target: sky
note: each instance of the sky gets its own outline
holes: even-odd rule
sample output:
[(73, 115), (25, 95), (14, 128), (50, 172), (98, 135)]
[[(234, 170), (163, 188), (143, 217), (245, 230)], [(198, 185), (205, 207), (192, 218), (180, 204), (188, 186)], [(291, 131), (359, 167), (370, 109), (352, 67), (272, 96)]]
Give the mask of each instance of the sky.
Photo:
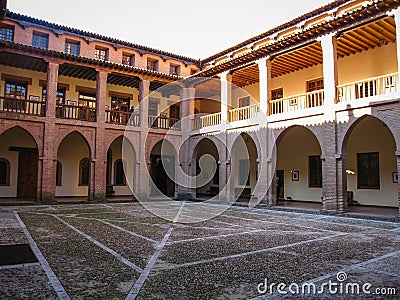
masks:
[(290, 20), (294, 18), (333, 1), (334, 0), (235, 0), (204, 0), (200, 1), (180, 0), (81, 0), (8, 0), (8, 8), (13, 11), (51, 22), (76, 28), (112, 37), (150, 47), (198, 59), (203, 59)]

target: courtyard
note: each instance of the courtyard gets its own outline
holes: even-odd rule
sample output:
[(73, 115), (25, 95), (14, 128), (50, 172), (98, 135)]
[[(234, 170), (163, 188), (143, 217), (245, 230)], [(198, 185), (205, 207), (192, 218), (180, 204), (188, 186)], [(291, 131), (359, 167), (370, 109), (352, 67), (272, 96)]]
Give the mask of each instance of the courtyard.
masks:
[[(319, 294), (302, 296), (318, 299), (398, 299), (400, 291), (400, 223), (313, 214), (309, 214), (237, 207), (223, 207), (218, 204), (178, 202), (166, 204), (161, 201), (152, 203), (152, 213), (138, 203), (79, 204), (7, 207), (0, 207), (1, 247), (29, 244), (22, 256), (7, 263), (3, 256), (0, 268), (0, 299), (220, 299), (286, 299), (303, 297), (294, 293), (296, 284), (301, 292), (302, 283), (314, 284), (319, 292), (324, 283), (347, 284), (370, 285), (366, 293), (361, 292), (357, 295), (337, 291), (333, 293), (326, 288)], [(277, 287), (280, 283), (285, 284), (278, 292)], [(168, 215), (167, 220), (156, 215)], [(212, 214), (219, 214), (215, 217), (208, 219)], [(221, 206), (225, 211), (220, 214)]]

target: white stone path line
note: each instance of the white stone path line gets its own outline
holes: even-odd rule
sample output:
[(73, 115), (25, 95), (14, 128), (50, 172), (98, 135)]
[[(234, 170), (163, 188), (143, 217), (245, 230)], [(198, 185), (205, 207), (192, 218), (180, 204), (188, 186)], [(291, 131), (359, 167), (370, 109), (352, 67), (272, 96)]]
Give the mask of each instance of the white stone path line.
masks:
[(159, 242), (157, 241), (139, 234), (121, 227), (108, 222), (104, 220), (97, 220), (100, 222), (111, 227), (124, 232), (131, 235), (148, 241), (155, 244)]
[[(299, 219), (303, 221), (307, 221), (311, 222), (314, 220), (318, 220), (318, 222), (328, 224), (344, 226), (357, 227), (364, 229), (372, 229), (386, 231), (396, 231), (396, 229), (390, 229), (378, 227), (369, 226), (344, 223), (340, 223), (329, 221), (327, 220), (337, 218), (335, 219), (341, 220), (339, 219), (349, 220), (349, 218), (346, 218), (334, 216), (321, 216), (314, 218), (309, 218), (305, 219), (300, 217), (296, 217), (290, 216), (292, 217), (285, 217), (283, 218), (291, 220), (295, 219)], [(254, 215), (263, 216), (266, 218), (271, 217), (268, 215), (252, 212), (240, 212), (238, 213)], [(383, 221), (369, 220), (364, 220), (368, 222), (370, 221), (379, 222), (378, 224), (380, 223), (393, 225), (393, 223), (391, 223)], [(321, 219), (325, 219), (326, 220), (321, 220)]]
[(53, 217), (62, 223), (66, 226), (79, 234), (100, 248), (113, 256), (118, 260), (124, 264), (128, 266), (139, 273), (143, 273), (143, 269), (137, 266), (110, 248), (101, 243), (92, 237), (86, 234), (59, 217), (55, 215), (52, 215)]
[[(174, 229), (174, 227), (170, 227), (168, 231), (165, 235), (162, 241), (156, 246), (156, 250), (153, 254), (141, 275), (140, 275), (138, 279), (132, 287), (127, 296), (125, 300), (133, 300), (137, 297), (140, 290), (143, 286), (152, 269), (162, 250), (166, 244), (168, 240)], [(185, 202), (184, 200), (173, 222), (174, 223), (176, 223), (183, 209)]]
[(6, 265), (0, 266), (0, 270), (10, 269), (27, 268), (36, 266), (40, 266), (40, 263), (38, 262), (34, 263), (28, 263), (12, 265)]
[(307, 244), (311, 243), (325, 240), (341, 236), (348, 235), (345, 233), (342, 233), (313, 239), (294, 243), (284, 245), (268, 248), (251, 251), (227, 256), (214, 258), (212, 259), (208, 259), (180, 264), (168, 267), (158, 268), (157, 267), (157, 271), (161, 271), (179, 268), (192, 266), (200, 264), (210, 263), (218, 261), (222, 261), (224, 260), (237, 258), (250, 255), (274, 251), (291, 247)]
[(70, 299), (69, 295), (66, 292), (60, 281), (58, 279), (45, 258), (31, 235), (25, 225), (16, 211), (14, 211), (15, 217), (19, 223), (27, 239), (33, 252), (38, 260), (44, 271), (49, 280), (49, 281), (57, 295), (59, 300), (66, 300)]
[[(360, 263), (359, 263), (343, 268), (334, 272), (329, 273), (324, 275), (310, 280), (299, 284), (300, 287), (304, 284), (310, 283), (314, 283), (314, 284), (319, 282), (324, 281), (332, 277), (335, 277), (339, 272), (343, 272), (348, 273), (348, 272), (358, 268), (362, 268), (369, 264), (377, 262), (381, 260), (389, 258), (398, 255), (400, 255), (400, 250), (393, 252), (371, 259)], [(279, 296), (276, 294), (265, 294), (253, 298), (250, 300), (262, 300), (267, 299)], [(391, 276), (394, 276), (388, 273), (384, 272), (381, 273)]]
[(212, 239), (218, 239), (227, 237), (245, 235), (251, 234), (258, 233), (266, 231), (261, 229), (260, 230), (256, 230), (241, 232), (226, 234), (221, 235), (217, 235), (202, 237), (187, 239), (172, 241), (167, 243), (167, 245), (175, 244), (179, 243), (183, 243), (197, 241), (202, 241)]

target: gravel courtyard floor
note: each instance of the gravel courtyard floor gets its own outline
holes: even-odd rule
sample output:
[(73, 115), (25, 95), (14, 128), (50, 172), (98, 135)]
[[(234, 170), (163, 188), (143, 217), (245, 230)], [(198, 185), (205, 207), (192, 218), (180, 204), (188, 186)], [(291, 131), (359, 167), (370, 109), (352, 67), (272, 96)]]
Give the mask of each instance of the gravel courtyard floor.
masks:
[[(29, 263), (0, 265), (0, 299), (201, 299), (319, 299), (400, 299), (400, 223), (355, 219), (339, 217), (236, 207), (231, 207), (221, 214), (209, 220), (202, 220), (204, 216), (220, 209), (221, 205), (199, 203), (175, 202), (167, 206), (158, 201), (153, 207), (167, 212), (172, 222), (152, 214), (138, 203), (115, 203), (109, 204), (0, 207), (0, 245), (29, 244), (39, 261)], [(182, 220), (199, 221), (181, 224)]]

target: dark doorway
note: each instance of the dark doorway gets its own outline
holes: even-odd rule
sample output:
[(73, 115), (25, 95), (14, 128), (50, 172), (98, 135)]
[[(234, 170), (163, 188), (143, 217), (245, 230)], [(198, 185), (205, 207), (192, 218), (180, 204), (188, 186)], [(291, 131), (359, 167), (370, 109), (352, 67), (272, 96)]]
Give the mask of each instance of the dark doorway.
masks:
[(10, 151), (19, 151), (18, 176), (18, 182), (17, 197), (21, 199), (36, 199), (37, 195), (37, 186), (38, 164), (38, 153), (37, 149), (25, 148), (12, 148), (11, 146)]
[(169, 197), (173, 197), (175, 193), (175, 183), (167, 174), (165, 167), (172, 170), (172, 175), (174, 175), (173, 169), (175, 165), (175, 160), (173, 156), (162, 156), (157, 154), (153, 154), (150, 156), (151, 162), (151, 178), (154, 184), (152, 187), (151, 194), (156, 196), (160, 192), (165, 195)]
[(276, 173), (276, 180), (277, 188), (276, 193), (277, 201), (280, 200), (284, 200), (284, 170), (277, 170)]

